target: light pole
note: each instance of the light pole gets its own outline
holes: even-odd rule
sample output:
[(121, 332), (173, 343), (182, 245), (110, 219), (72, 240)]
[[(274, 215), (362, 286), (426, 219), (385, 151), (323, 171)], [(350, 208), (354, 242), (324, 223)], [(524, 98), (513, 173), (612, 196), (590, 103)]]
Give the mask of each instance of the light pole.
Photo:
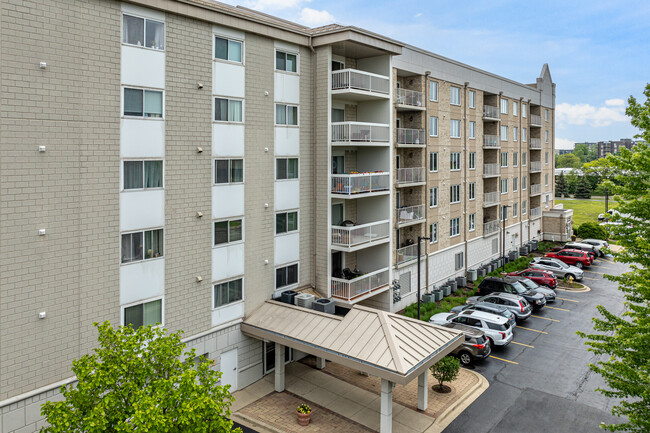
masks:
[(417, 303), (417, 319), (421, 321), (421, 286), (420, 288), (421, 280), (421, 240), (430, 240), (430, 237), (418, 236), (417, 241), (417, 298), (418, 296)]
[(502, 272), (505, 272), (505, 245), (506, 225), (506, 221), (507, 209), (512, 206), (507, 205), (503, 205), (501, 209), (501, 217), (503, 222), (502, 235)]

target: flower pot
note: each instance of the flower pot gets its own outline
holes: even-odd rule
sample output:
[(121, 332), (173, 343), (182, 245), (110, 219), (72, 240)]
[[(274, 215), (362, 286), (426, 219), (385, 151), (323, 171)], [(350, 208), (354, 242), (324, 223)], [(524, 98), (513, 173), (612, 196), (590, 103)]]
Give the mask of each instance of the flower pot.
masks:
[(311, 415), (311, 412), (305, 414), (298, 412), (297, 411), (298, 423), (298, 424), (302, 426), (306, 426), (309, 424)]

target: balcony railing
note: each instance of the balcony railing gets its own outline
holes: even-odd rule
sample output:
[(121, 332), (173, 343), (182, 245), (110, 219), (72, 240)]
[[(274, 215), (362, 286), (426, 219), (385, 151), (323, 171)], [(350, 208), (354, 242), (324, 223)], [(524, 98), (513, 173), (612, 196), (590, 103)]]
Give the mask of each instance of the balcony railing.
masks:
[(401, 168), (397, 169), (396, 184), (409, 184), (416, 183), (425, 182), (425, 167), (413, 167), (411, 168)]
[(494, 106), (484, 105), (483, 110), (483, 116), (484, 118), (493, 119), (500, 119), (500, 112), (498, 107)]
[(483, 165), (484, 169), (484, 176), (496, 176), (500, 175), (500, 168), (499, 164), (493, 163), (491, 164), (485, 164)]
[(351, 69), (342, 69), (344, 70), (332, 71), (332, 90), (343, 90), (343, 89), (364, 91), (385, 94), (389, 94), (390, 88), (390, 81), (388, 77), (363, 71)]
[(389, 190), (389, 183), (390, 177), (389, 173), (383, 172), (374, 173), (342, 174), (332, 175), (332, 193), (339, 194), (351, 195), (385, 191)]
[(417, 244), (413, 244), (415, 245), (411, 245), (401, 248), (397, 249), (396, 262), (398, 264), (408, 262), (417, 259)]
[(500, 148), (500, 143), (499, 138), (495, 135), (484, 135), (484, 142), (483, 147), (486, 148)]
[(384, 124), (378, 124), (359, 122), (337, 122), (331, 124), (331, 142), (357, 142), (361, 143), (365, 142), (369, 143), (378, 142), (386, 143), (390, 142), (390, 130), (388, 125)]
[(530, 149), (542, 149), (542, 143), (540, 138), (531, 138), (530, 141)]
[(348, 227), (338, 226), (331, 226), (332, 244), (349, 248), (369, 243), (389, 237), (390, 228), (388, 220)]
[(530, 164), (530, 172), (541, 172), (542, 169), (542, 165), (541, 161), (531, 161)]
[(483, 233), (484, 235), (488, 235), (499, 231), (499, 220), (495, 220), (484, 223)]
[(483, 206), (490, 206), (495, 205), (500, 203), (500, 195), (498, 191), (494, 191), (496, 192), (489, 192), (484, 194), (484, 197)]
[(425, 103), (424, 94), (423, 92), (416, 91), (405, 89), (400, 88), (396, 90), (396, 103), (399, 105), (405, 105), (415, 107), (420, 107), (424, 108)]
[(350, 301), (360, 296), (371, 292), (389, 284), (389, 269), (385, 268), (358, 277), (350, 280), (332, 277), (332, 283), (331, 292), (332, 296), (338, 298)]
[(425, 210), (424, 205), (415, 205), (417, 206), (402, 207), (397, 209), (397, 218), (398, 224), (405, 224), (424, 219), (425, 217)]
[(530, 189), (530, 195), (536, 195), (541, 194), (541, 184), (531, 184)]
[(397, 128), (397, 145), (426, 145), (425, 137), (425, 133), (424, 129), (415, 129)]
[(530, 217), (533, 218), (537, 218), (541, 217), (542, 213), (542, 210), (541, 205), (540, 207), (532, 208), (530, 210)]
[(542, 123), (541, 120), (541, 116), (533, 114), (531, 114), (530, 117), (530, 122), (531, 126), (537, 126), (541, 127)]

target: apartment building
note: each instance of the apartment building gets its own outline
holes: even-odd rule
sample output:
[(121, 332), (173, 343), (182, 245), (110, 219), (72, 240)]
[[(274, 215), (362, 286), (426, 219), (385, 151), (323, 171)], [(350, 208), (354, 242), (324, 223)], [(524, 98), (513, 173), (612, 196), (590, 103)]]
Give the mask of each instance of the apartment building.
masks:
[[(360, 304), (395, 313), (414, 301), (417, 283), (417, 236), (425, 236), (420, 259), (422, 288), (431, 288), (542, 234), (542, 213), (553, 208), (554, 87), (546, 64), (534, 85), (517, 83), (362, 29), (335, 25), (312, 29), (252, 11), (205, 0), (91, 0), (42, 2), (10, 0), (0, 4), (0, 348), (0, 431), (36, 431), (42, 424), (40, 404), (57, 396), (59, 386), (71, 382), (70, 363), (95, 347), (94, 321), (137, 326), (161, 324), (170, 331), (183, 330), (188, 346), (215, 360), (215, 368), (225, 372), (222, 381), (240, 390), (275, 369), (279, 358), (288, 362), (304, 354), (243, 333), (242, 324), (268, 300), (290, 290), (332, 300), (340, 312)], [(499, 242), (504, 220), (507, 244)], [(398, 297), (393, 289), (394, 280), (402, 284)]]
[(632, 139), (627, 138), (623, 138), (619, 140), (601, 141), (596, 144), (598, 152), (598, 158), (602, 158), (606, 157), (609, 153), (615, 153), (619, 152), (621, 147), (625, 147), (628, 149), (630, 149), (636, 145), (636, 142)]

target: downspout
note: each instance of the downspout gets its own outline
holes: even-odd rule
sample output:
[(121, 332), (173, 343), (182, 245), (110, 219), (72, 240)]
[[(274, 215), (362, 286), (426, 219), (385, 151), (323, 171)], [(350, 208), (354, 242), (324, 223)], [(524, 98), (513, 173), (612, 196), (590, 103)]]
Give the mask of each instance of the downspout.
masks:
[[(467, 151), (468, 141), (468, 122), (467, 118), (468, 92), (468, 88), (469, 82), (465, 82), (464, 85), (463, 122), (464, 127), (463, 138), (463, 182), (464, 186), (463, 215), (464, 237), (464, 261), (465, 275), (467, 275), (468, 265), (467, 267), (468, 259), (468, 217), (467, 213), (468, 193), (467, 177), (468, 165)], [(475, 195), (476, 193), (476, 184), (475, 186)]]
[[(518, 187), (519, 201), (520, 210), (519, 208), (520, 230), (520, 247), (523, 246), (523, 218), (521, 206), (523, 195), (522, 183), (523, 179), (522, 175), (523, 171), (523, 167), (521, 163), (521, 159), (524, 146), (523, 139), (522, 141), (523, 122), (521, 114), (521, 108), (523, 104), (523, 97), (519, 97), (519, 111), (518, 115), (519, 119), (519, 135), (518, 139), (519, 143), (519, 159), (518, 163), (519, 171), (519, 183)], [(528, 238), (528, 242), (530, 242), (530, 238)], [(528, 135), (527, 137), (527, 144), (528, 142)], [(528, 185), (527, 188), (528, 191)]]
[[(531, 161), (530, 156), (530, 152), (527, 151), (527, 163), (526, 167), (527, 187), (528, 194), (527, 195), (527, 204), (528, 226), (528, 236), (529, 242), (531, 239), (531, 226), (532, 222), (531, 213), (532, 206), (530, 192), (531, 192), (532, 178), (530, 175), (530, 171), (529, 169)], [(531, 110), (531, 99), (527, 99), (527, 119), (526, 123), (527, 129), (527, 137), (528, 149), (530, 149), (530, 143), (532, 139), (532, 131), (530, 126)]]
[[(425, 93), (424, 98), (425, 102), (424, 129), (425, 135), (424, 140), (426, 144), (424, 149), (425, 175), (426, 180), (424, 190), (425, 228), (424, 232), (426, 236), (431, 236), (431, 233), (428, 233), (428, 226), (429, 222), (428, 217), (428, 208), (427, 201), (429, 173), (428, 166), (429, 162), (428, 157), (428, 126), (429, 118), (428, 113), (429, 99), (428, 95), (430, 90), (428, 88), (430, 84), (429, 78), (431, 71), (425, 71), (425, 83), (424, 87)], [(425, 244), (425, 283), (426, 287), (425, 291), (429, 294), (429, 252), (428, 250), (431, 240)]]
[[(309, 39), (309, 48), (312, 54), (312, 60), (311, 64), (312, 74), (312, 120), (312, 129), (312, 186), (313, 190), (312, 197), (312, 208), (313, 242), (312, 251), (313, 261), (312, 265), (313, 279), (313, 288), (316, 289), (317, 250), (316, 246), (317, 232), (317, 213), (316, 208), (317, 174), (316, 153), (317, 149), (316, 138), (316, 81), (316, 70), (315, 66), (316, 58), (316, 53), (312, 44), (312, 37), (310, 34)], [(329, 288), (325, 294), (329, 295)], [(329, 273), (329, 268), (327, 272)]]

